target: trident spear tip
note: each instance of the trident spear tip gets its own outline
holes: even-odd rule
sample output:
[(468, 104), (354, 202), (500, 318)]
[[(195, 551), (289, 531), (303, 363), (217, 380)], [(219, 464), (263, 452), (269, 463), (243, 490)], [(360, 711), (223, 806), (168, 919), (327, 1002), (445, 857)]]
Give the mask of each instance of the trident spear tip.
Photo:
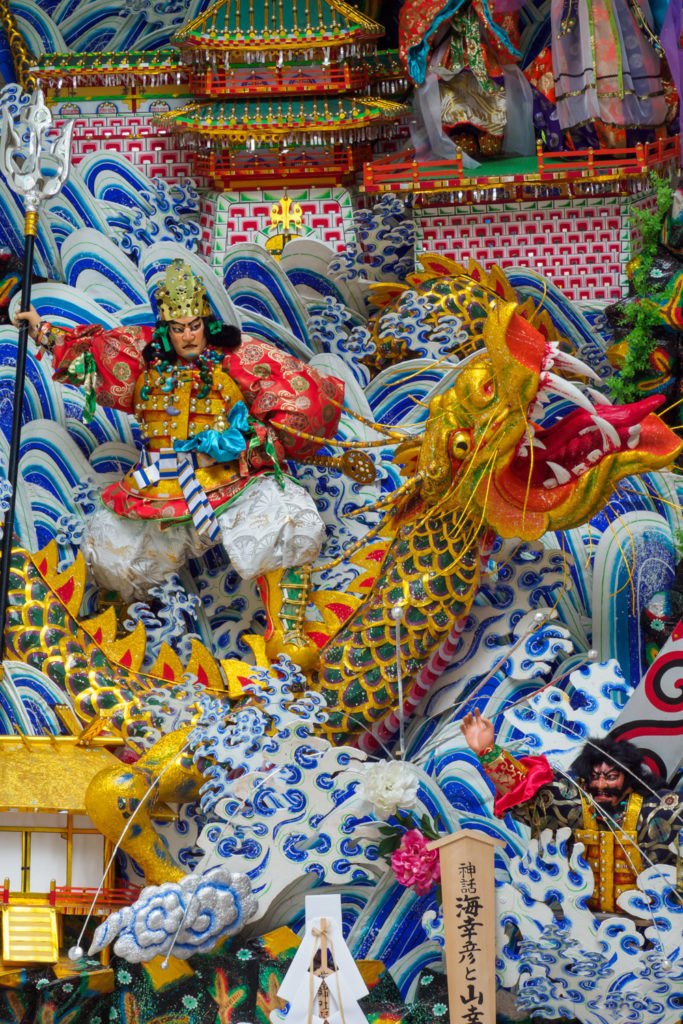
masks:
[[(12, 190), (24, 196), (25, 221), (24, 232), (24, 260), (20, 309), (23, 313), (30, 309), (31, 280), (35, 237), (37, 233), (40, 202), (59, 193), (68, 175), (73, 121), (58, 129), (53, 127), (52, 116), (41, 89), (35, 89), (29, 102), (20, 110), (18, 131), (5, 108), (3, 112), (0, 142), (0, 165)], [(7, 480), (11, 488), (3, 530), (0, 569), (0, 663), (4, 658), (4, 633), (7, 614), (10, 568), (18, 472), (28, 333), (28, 322), (22, 319), (18, 337), (12, 426), (7, 467)]]

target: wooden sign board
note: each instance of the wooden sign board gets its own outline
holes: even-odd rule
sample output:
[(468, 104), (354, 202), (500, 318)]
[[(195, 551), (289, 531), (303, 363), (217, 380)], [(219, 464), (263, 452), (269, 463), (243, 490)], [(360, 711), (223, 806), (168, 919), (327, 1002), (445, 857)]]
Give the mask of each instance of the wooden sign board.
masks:
[(429, 844), (431, 848), (439, 851), (443, 900), (446, 969), (449, 998), (449, 1024), (496, 1024), (495, 975), (495, 927), (494, 848), (505, 843), (484, 833), (467, 829), (444, 837)]

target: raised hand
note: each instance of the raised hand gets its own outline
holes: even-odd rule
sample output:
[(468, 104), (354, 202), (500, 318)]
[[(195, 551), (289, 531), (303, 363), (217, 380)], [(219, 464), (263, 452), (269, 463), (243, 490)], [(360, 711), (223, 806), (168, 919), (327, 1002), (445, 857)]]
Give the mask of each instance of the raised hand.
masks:
[(495, 743), (495, 730), (492, 722), (482, 716), (478, 708), (474, 712), (466, 714), (461, 723), (461, 731), (468, 745), (473, 752), (478, 755)]

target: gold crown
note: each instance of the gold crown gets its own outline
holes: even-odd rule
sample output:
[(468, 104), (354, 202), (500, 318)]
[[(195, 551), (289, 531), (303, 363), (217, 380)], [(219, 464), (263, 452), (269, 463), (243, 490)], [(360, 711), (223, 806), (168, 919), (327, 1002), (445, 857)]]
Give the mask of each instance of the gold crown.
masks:
[(167, 322), (187, 317), (207, 317), (211, 311), (204, 283), (193, 272), (189, 265), (180, 260), (175, 260), (167, 268), (163, 281), (154, 292), (160, 319)]

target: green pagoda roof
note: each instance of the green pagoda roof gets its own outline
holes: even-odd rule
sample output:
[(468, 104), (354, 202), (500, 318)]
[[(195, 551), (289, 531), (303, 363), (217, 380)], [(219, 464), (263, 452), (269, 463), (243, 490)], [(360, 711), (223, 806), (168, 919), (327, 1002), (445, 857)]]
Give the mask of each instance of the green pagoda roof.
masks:
[[(76, 74), (110, 74), (134, 72), (144, 73), (186, 71), (187, 67), (178, 49), (164, 49), (154, 51), (45, 53), (38, 57), (32, 70), (42, 73), (43, 77), (48, 73), (55, 75)], [(405, 76), (396, 51), (379, 51), (361, 58), (350, 58), (343, 63), (351, 68), (362, 67), (367, 71), (369, 77), (396, 76)], [(319, 61), (312, 60), (305, 61), (298, 60), (293, 65), (298, 69), (319, 68)], [(261, 72), (251, 63), (232, 62), (231, 70), (242, 68), (253, 70), (255, 77)], [(283, 62), (282, 67), (289, 66), (290, 62)]]
[(276, 139), (286, 136), (292, 141), (299, 141), (312, 132), (329, 134), (350, 133), (356, 137), (358, 130), (392, 122), (410, 112), (408, 107), (382, 99), (347, 96), (332, 96), (328, 98), (319, 97), (270, 99), (221, 102), (205, 104), (193, 103), (161, 115), (158, 120), (179, 130), (224, 137), (239, 142), (252, 138), (260, 140)]
[(70, 74), (76, 74), (85, 72), (114, 74), (138, 71), (144, 73), (173, 71), (184, 68), (178, 49), (164, 49), (152, 51), (43, 53), (36, 61), (36, 70), (43, 73), (48, 72)]
[(173, 43), (203, 46), (210, 49), (239, 50), (307, 49), (365, 42), (381, 38), (384, 34), (383, 27), (343, 0), (264, 0), (248, 4), (240, 0), (218, 0), (209, 9), (183, 27), (173, 38)]

